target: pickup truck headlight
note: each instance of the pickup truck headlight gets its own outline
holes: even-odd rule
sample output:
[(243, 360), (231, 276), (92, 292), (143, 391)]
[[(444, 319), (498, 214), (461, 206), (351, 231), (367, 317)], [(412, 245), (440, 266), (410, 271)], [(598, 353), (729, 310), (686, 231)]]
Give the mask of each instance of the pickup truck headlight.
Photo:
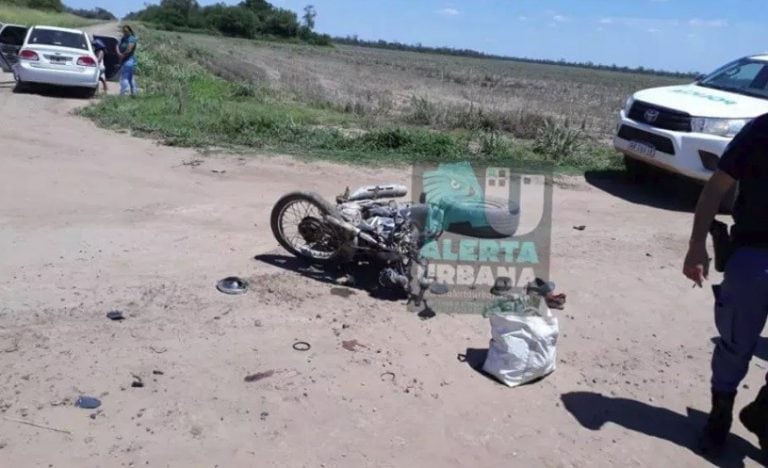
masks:
[(634, 103), (634, 96), (630, 95), (626, 100), (622, 109), (625, 113), (628, 113)]
[(748, 119), (729, 119), (707, 118), (696, 117), (692, 119), (691, 124), (693, 132), (715, 135), (723, 137), (735, 137), (749, 121)]

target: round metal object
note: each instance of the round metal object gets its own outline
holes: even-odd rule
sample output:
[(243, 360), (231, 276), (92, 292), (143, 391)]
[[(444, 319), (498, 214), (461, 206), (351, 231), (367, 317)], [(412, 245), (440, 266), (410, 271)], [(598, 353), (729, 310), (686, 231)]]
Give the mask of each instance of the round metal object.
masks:
[(237, 277), (228, 277), (218, 282), (216, 288), (221, 292), (225, 294), (235, 295), (244, 293), (247, 291), (248, 285), (246, 281), (241, 279)]
[(312, 348), (310, 344), (306, 342), (301, 341), (293, 344), (293, 349), (299, 351), (307, 351)]
[(323, 224), (319, 219), (312, 217), (306, 217), (298, 224), (298, 232), (307, 243), (313, 243), (320, 242), (323, 238)]

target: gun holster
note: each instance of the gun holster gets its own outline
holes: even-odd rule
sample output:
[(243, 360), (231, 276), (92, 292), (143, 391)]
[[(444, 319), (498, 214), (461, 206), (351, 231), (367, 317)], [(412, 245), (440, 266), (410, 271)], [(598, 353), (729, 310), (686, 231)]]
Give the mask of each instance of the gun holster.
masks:
[(714, 258), (714, 266), (716, 271), (721, 273), (724, 272), (729, 259), (733, 251), (733, 243), (729, 232), (728, 225), (718, 220), (714, 220), (710, 227), (709, 231), (713, 238)]

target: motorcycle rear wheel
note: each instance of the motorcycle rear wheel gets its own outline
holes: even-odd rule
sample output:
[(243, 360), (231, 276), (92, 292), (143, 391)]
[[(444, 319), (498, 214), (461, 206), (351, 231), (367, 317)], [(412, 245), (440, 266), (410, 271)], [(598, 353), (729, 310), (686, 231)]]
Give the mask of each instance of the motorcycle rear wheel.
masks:
[[(311, 192), (293, 192), (283, 196), (277, 201), (272, 210), (270, 223), (273, 234), (281, 246), (295, 256), (318, 263), (331, 263), (339, 256), (340, 248), (335, 243), (334, 229), (323, 222), (323, 215), (336, 215), (336, 208), (319, 195)], [(287, 228), (295, 229), (295, 234)]]

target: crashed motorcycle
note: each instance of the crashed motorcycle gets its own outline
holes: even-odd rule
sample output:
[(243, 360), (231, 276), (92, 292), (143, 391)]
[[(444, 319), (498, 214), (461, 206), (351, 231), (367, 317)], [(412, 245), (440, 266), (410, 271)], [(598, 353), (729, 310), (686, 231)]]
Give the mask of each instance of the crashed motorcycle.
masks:
[(428, 264), (420, 255), (420, 250), (426, 243), (437, 239), (443, 233), (439, 228), (433, 230), (430, 226), (441, 226), (440, 222), (432, 223), (442, 215), (429, 205), (397, 201), (409, 193), (403, 185), (392, 184), (366, 186), (350, 193), (349, 188), (332, 203), (315, 193), (298, 191), (286, 194), (277, 201), (271, 213), (271, 228), (275, 237), (282, 247), (292, 254), (313, 263), (347, 265), (359, 262), (367, 262), (379, 266), (378, 282), (383, 288), (399, 290), (407, 294), (410, 299), (419, 306), (432, 282), (427, 276)]

